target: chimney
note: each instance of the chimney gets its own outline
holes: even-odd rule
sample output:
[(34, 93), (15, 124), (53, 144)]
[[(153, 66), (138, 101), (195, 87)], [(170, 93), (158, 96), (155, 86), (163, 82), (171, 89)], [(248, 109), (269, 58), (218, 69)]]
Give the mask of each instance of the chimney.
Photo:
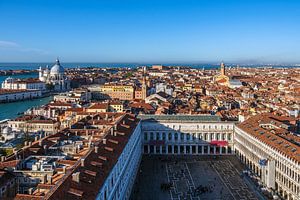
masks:
[(122, 122), (124, 126), (126, 123), (126, 121), (124, 119), (123, 122)]
[(4, 162), (6, 158), (5, 156), (1, 156), (1, 162)]
[(47, 182), (47, 175), (46, 173), (43, 177), (42, 175), (42, 180), (41, 180), (43, 184), (46, 184)]
[(108, 120), (108, 114), (106, 112), (105, 116), (105, 120)]
[(88, 148), (90, 149), (92, 145), (91, 146), (91, 141), (89, 141), (88, 144)]
[(28, 190), (28, 194), (31, 195), (32, 195), (33, 191), (33, 188), (29, 188)]
[(66, 171), (66, 166), (63, 166), (63, 172), (65, 175)]
[(84, 166), (85, 159), (81, 159), (81, 167), (85, 167)]
[(79, 178), (80, 172), (76, 172), (72, 174), (72, 180), (75, 182), (79, 183), (80, 179)]
[(113, 128), (109, 129), (111, 130), (111, 135), (114, 135), (114, 129)]
[(35, 136), (35, 141), (38, 141), (38, 136)]
[(31, 140), (30, 142), (29, 140), (29, 146), (33, 145), (32, 144)]
[(52, 184), (52, 176), (50, 175), (51, 176), (47, 176), (48, 182), (48, 184)]
[(42, 140), (39, 141), (39, 146), (42, 146)]
[(97, 146), (95, 146), (95, 153), (99, 153), (98, 152), (99, 147)]
[(106, 139), (104, 138), (103, 140), (103, 144), (106, 144)]

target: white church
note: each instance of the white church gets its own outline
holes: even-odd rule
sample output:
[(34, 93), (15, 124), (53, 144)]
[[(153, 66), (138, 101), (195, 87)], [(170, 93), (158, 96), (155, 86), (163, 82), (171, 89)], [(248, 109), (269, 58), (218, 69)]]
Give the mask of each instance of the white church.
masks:
[(54, 92), (55, 91), (66, 91), (70, 90), (70, 81), (64, 72), (64, 69), (60, 64), (59, 60), (57, 59), (55, 64), (54, 64), (50, 70), (48, 66), (47, 65), (45, 69), (42, 69), (42, 67), (39, 68), (39, 80), (46, 83), (46, 84), (50, 84), (53, 85)]

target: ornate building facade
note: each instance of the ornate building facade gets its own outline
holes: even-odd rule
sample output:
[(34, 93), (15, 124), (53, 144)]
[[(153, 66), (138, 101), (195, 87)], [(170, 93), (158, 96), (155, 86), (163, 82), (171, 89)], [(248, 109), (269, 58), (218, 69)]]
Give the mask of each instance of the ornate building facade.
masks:
[(39, 69), (39, 80), (46, 83), (47, 84), (53, 85), (53, 90), (56, 91), (66, 91), (70, 90), (70, 81), (66, 75), (65, 74), (64, 69), (60, 64), (59, 60), (57, 59), (55, 64), (54, 64), (50, 70), (48, 67), (48, 66), (44, 69), (43, 70), (41, 66)]

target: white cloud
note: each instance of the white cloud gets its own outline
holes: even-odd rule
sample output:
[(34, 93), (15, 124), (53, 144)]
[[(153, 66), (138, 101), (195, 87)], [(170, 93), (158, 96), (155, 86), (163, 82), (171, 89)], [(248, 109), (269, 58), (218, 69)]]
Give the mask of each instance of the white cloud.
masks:
[(7, 50), (21, 52), (25, 52), (37, 54), (41, 54), (45, 55), (46, 54), (50, 54), (46, 51), (41, 49), (33, 48), (27, 48), (23, 47), (17, 43), (10, 41), (1, 41), (0, 39), (0, 50)]
[(8, 41), (1, 41), (0, 39), (0, 48), (15, 48), (20, 47), (20, 45), (14, 42)]

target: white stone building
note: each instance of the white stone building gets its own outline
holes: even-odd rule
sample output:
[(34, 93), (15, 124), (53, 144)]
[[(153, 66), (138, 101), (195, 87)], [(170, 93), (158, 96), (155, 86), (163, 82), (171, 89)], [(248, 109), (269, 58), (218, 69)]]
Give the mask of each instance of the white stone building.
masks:
[(42, 96), (42, 94), (41, 90), (27, 90), (17, 89), (19, 90), (11, 89), (0, 89), (0, 102), (10, 102), (23, 100), (27, 99), (31, 99), (38, 98)]
[(222, 122), (218, 116), (198, 115), (145, 115), (140, 117), (143, 119), (142, 126), (143, 153), (148, 154), (173, 154), (177, 155), (182, 154), (205, 155), (224, 155), (233, 153), (233, 140), (234, 122)]
[(291, 200), (296, 200), (300, 199), (300, 153), (299, 142), (297, 145), (297, 136), (295, 136), (285, 129), (285, 124), (277, 120), (274, 116), (258, 115), (247, 120), (235, 127), (234, 144), (234, 148), (235, 154), (239, 157), (242, 162), (248, 166), (252, 173), (254, 173), (261, 182), (262, 185), (270, 191), (279, 194), (282, 199)]
[(47, 65), (46, 69), (39, 68), (39, 80), (46, 83), (47, 84), (53, 85), (53, 89), (56, 91), (66, 91), (70, 90), (70, 81), (66, 75), (65, 74), (64, 68), (61, 66), (59, 60), (57, 59), (55, 64), (54, 64), (50, 70), (49, 69)]
[(4, 89), (17, 90), (21, 89), (26, 90), (38, 90), (45, 91), (46, 87), (45, 88), (45, 83), (39, 80), (40, 79), (35, 79), (31, 78), (29, 79), (16, 79), (11, 77), (7, 77), (2, 83), (2, 88)]

